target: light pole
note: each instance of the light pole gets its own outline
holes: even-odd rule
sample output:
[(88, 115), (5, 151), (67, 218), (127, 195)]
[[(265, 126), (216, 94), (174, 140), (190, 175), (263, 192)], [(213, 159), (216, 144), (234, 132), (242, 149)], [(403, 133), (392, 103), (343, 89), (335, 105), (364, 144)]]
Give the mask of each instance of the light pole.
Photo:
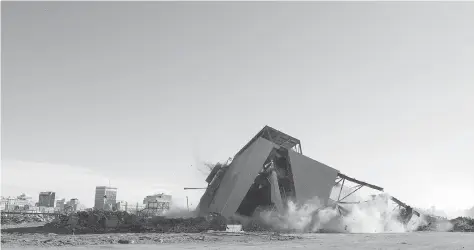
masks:
[(188, 196), (186, 196), (187, 204), (187, 208), (189, 213), (189, 203)]
[[(201, 190), (205, 190), (208, 188), (198, 188), (188, 187), (184, 187), (184, 190), (199, 190), (203, 189)], [(186, 196), (187, 204), (188, 213), (190, 211), (189, 208), (189, 203), (188, 196)]]

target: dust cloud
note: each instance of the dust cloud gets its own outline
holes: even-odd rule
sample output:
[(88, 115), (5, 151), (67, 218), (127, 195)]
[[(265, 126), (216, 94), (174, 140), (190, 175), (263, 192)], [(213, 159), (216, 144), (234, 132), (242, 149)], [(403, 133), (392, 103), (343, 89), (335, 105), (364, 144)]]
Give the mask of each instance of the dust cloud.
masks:
[(298, 206), (292, 202), (288, 202), (288, 209), (282, 214), (272, 211), (261, 211), (258, 215), (265, 224), (270, 225), (274, 230), (304, 232), (327, 232), (350, 233), (400, 233), (414, 231), (424, 222), (422, 217), (413, 216), (409, 223), (405, 225), (398, 219), (399, 211), (390, 207), (388, 202), (391, 197), (387, 194), (383, 194), (375, 197), (369, 201), (357, 204), (345, 205), (341, 205), (348, 213), (341, 217), (338, 208), (335, 204), (323, 208), (320, 203), (316, 200), (311, 201), (301, 206)]
[(167, 211), (163, 214), (165, 218), (173, 218), (171, 219), (178, 218), (187, 218), (196, 217), (196, 212), (192, 210), (188, 210), (187, 208), (176, 205), (172, 205), (168, 211)]

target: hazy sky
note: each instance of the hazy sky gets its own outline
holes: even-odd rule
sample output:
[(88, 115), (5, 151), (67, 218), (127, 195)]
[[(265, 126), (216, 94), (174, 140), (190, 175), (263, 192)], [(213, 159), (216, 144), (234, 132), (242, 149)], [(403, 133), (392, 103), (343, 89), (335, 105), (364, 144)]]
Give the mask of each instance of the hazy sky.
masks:
[(186, 193), (195, 205), (202, 193), (197, 191), (183, 192), (183, 186), (204, 187), (205, 175), (196, 170), (201, 161), (222, 161), (233, 155), (256, 133), (267, 124), (300, 139), (304, 154), (357, 178), (381, 186), (400, 199), (416, 206), (452, 209), (473, 207), (474, 200), (474, 3), (429, 2), (369, 3), (318, 2), (308, 3), (209, 3), (107, 2), (2, 2), (2, 195), (16, 195), (25, 191), (36, 197), (38, 191), (55, 190), (58, 197), (77, 198), (92, 206), (95, 186), (110, 183), (119, 188), (118, 199), (138, 201), (155, 190), (166, 190), (174, 194), (176, 202), (185, 203)]

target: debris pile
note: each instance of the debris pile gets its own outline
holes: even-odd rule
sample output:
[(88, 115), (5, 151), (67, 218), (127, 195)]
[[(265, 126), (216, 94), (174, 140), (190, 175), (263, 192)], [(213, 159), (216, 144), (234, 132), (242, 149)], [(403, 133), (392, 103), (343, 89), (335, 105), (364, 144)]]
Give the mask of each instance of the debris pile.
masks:
[(4, 225), (11, 225), (27, 223), (40, 222), (47, 222), (52, 220), (52, 216), (45, 216), (41, 214), (6, 214), (2, 213), (1, 218), (1, 224)]
[(55, 220), (45, 225), (45, 229), (52, 232), (65, 231), (69, 233), (85, 234), (90, 233), (103, 233), (120, 232), (124, 233), (133, 232), (146, 232), (169, 233), (194, 233), (212, 230), (217, 231), (221, 231), (226, 229), (226, 222), (223, 217), (216, 215), (210, 215), (205, 217), (189, 218), (168, 218), (155, 216), (146, 218), (124, 212), (114, 211), (83, 211), (67, 216), (62, 216)]
[(45, 225), (45, 229), (50, 229), (56, 231), (52, 229), (61, 230), (67, 230), (72, 232), (83, 233), (97, 233), (104, 232), (107, 227), (112, 225), (116, 227), (119, 227), (128, 222), (128, 223), (132, 224), (133, 217), (125, 212), (115, 212), (95, 211), (91, 212), (81, 211), (76, 213), (68, 215), (62, 215), (53, 221)]
[(418, 227), (417, 231), (439, 231), (462, 232), (474, 232), (474, 218), (464, 217), (458, 217), (454, 219), (449, 220), (446, 218), (428, 215), (424, 215), (424, 223)]
[(163, 233), (167, 232), (172, 233), (178, 233), (183, 232), (188, 233), (210, 231), (208, 230), (222, 231), (226, 230), (226, 220), (222, 217), (216, 215), (205, 218), (207, 217), (185, 218), (176, 218), (172, 219), (161, 217), (157, 217), (151, 220), (154, 227), (153, 231)]
[(474, 232), (474, 218), (464, 217), (459, 217), (449, 221), (451, 222), (453, 226), (452, 231), (457, 232)]
[(259, 219), (252, 219), (254, 220), (250, 220), (245, 223), (243, 223), (242, 228), (243, 231), (252, 232), (261, 232), (278, 231), (270, 225)]

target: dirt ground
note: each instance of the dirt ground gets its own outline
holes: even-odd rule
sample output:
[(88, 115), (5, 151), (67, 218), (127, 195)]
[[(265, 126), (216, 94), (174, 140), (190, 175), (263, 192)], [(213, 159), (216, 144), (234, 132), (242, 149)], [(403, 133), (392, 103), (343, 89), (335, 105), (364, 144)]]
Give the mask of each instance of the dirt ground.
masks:
[(269, 233), (237, 233), (209, 232), (198, 234), (157, 234), (153, 233), (133, 234), (106, 234), (70, 235), (36, 234), (3, 233), (1, 239), (3, 248), (40, 249), (80, 249), (97, 250), (106, 248), (117, 249), (240, 249), (244, 248), (251, 249), (270, 249), (274, 250), (294, 248), (325, 249), (403, 249), (414, 249), (467, 250), (474, 249), (474, 233), (443, 233), (431, 232), (396, 234), (291, 234), (281, 235)]

